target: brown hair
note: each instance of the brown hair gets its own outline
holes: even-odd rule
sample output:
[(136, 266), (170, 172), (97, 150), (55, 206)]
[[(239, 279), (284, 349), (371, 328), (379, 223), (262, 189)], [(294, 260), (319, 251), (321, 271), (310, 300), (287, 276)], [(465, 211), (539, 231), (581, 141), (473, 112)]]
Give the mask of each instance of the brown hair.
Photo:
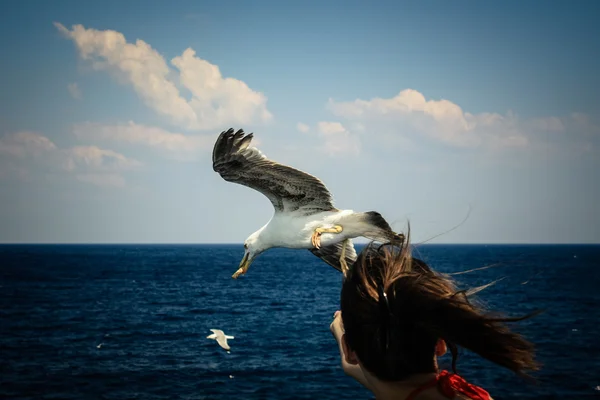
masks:
[(341, 308), (346, 344), (354, 351), (365, 368), (381, 380), (388, 381), (399, 381), (413, 374), (436, 372), (437, 366), (434, 358), (436, 342), (443, 338), (452, 354), (452, 369), (456, 374), (457, 346), (470, 350), (486, 359), (526, 377), (526, 370), (538, 370), (540, 365), (534, 360), (533, 345), (518, 334), (512, 331), (502, 323), (527, 319), (538, 312), (519, 318), (505, 318), (484, 313), (481, 308), (469, 302), (465, 291), (457, 291), (454, 283), (449, 277), (432, 271), (426, 263), (411, 256), (407, 236), (406, 241), (399, 243), (390, 243), (376, 247), (371, 243), (361, 253), (344, 280), (341, 295)]

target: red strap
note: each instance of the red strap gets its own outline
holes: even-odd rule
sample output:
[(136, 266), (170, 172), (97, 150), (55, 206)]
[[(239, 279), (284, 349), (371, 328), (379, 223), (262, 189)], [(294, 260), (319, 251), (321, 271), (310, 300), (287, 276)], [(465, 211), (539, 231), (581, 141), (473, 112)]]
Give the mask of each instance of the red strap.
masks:
[(458, 375), (449, 373), (450, 372), (443, 370), (438, 376), (438, 387), (445, 396), (449, 398), (453, 398), (457, 392), (462, 394), (473, 400), (490, 400), (491, 398), (487, 391), (475, 385), (469, 383)]
[(473, 400), (491, 400), (489, 393), (480, 387), (470, 384), (458, 375), (449, 373), (450, 372), (444, 370), (437, 375), (434, 379), (415, 389), (405, 400), (412, 400), (424, 390), (437, 386), (441, 393), (446, 397), (450, 399), (454, 398), (458, 392)]

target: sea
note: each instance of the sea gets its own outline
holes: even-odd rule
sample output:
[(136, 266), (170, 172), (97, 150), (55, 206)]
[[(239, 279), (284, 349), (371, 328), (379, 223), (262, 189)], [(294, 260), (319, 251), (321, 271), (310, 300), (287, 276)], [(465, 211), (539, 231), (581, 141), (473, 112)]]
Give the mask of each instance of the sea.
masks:
[[(0, 399), (374, 399), (372, 394), (342, 372), (338, 348), (329, 328), (334, 312), (339, 309), (341, 274), (305, 250), (271, 249), (257, 258), (245, 275), (236, 280), (231, 278), (243, 254), (242, 245), (1, 245), (0, 250)], [(439, 272), (454, 273), (490, 265), (494, 267), (454, 276), (463, 289), (505, 278), (477, 295), (478, 300), (491, 309), (516, 317), (543, 308), (545, 312), (532, 319), (510, 325), (535, 344), (542, 369), (534, 375), (538, 383), (532, 383), (467, 351), (461, 351), (457, 364), (459, 375), (489, 391), (495, 399), (567, 399), (600, 398), (600, 245), (430, 245), (416, 245), (413, 251)], [(232, 336), (229, 353), (208, 338), (214, 328)], [(450, 356), (440, 359), (441, 368), (450, 369)]]

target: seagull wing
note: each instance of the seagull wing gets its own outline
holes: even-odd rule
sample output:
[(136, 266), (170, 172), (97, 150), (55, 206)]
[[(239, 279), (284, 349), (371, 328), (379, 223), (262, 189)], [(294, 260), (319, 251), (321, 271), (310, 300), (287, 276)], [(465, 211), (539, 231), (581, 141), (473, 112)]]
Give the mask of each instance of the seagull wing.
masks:
[(277, 212), (298, 212), (304, 215), (308, 215), (324, 211), (335, 211), (332, 195), (321, 180), (307, 173), (270, 160), (257, 148), (249, 147), (254, 133), (246, 134), (241, 130), (230, 129), (222, 132), (216, 141), (213, 151), (213, 169), (226, 181), (243, 185), (259, 191), (269, 199)]
[[(342, 249), (344, 245), (344, 241), (331, 245), (322, 247), (319, 249), (315, 248), (309, 249), (309, 251), (337, 270), (342, 272), (340, 261)], [(345, 257), (346, 263), (350, 268), (357, 258), (357, 254), (352, 241), (349, 239), (346, 244)]]
[(226, 350), (230, 350), (230, 348), (227, 342), (227, 339), (223, 336), (219, 335), (217, 338), (217, 341), (220, 346)]

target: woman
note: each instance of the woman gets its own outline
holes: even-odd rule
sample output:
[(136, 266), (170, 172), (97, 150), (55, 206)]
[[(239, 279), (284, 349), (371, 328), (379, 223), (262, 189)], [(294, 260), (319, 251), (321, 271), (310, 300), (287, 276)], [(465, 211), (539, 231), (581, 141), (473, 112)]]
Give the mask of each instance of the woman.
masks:
[(468, 300), (466, 292), (457, 290), (448, 277), (434, 272), (422, 261), (412, 257), (407, 243), (401, 243), (397, 246), (392, 244), (376, 247), (369, 245), (362, 252), (344, 280), (341, 295), (341, 311), (336, 312), (330, 328), (339, 346), (344, 371), (372, 391), (378, 400), (393, 399), (471, 399), (488, 400), (492, 397), (483, 389), (468, 383), (456, 374), (438, 370), (436, 357), (444, 355), (449, 347), (452, 354), (452, 369), (456, 373), (457, 346), (461, 346), (495, 363), (527, 377), (526, 370), (537, 370), (539, 366), (533, 357), (533, 345), (517, 334), (510, 331), (502, 322), (522, 320), (534, 314), (519, 318), (496, 318), (486, 315)]

